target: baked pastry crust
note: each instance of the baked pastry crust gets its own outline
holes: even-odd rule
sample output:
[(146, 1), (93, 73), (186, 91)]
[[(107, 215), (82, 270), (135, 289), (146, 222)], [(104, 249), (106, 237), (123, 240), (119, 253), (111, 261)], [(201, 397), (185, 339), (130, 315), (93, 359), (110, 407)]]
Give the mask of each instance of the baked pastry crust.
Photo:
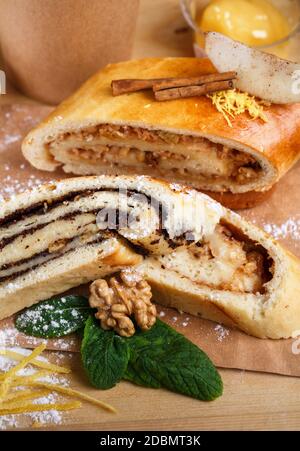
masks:
[[(25, 138), (22, 148), (25, 157), (37, 168), (52, 171), (60, 165), (67, 172), (84, 175), (93, 174), (141, 174), (158, 176), (167, 180), (191, 185), (196, 189), (214, 193), (224, 204), (241, 208), (251, 206), (263, 200), (264, 196), (300, 157), (300, 104), (286, 105), (271, 105), (265, 109), (266, 123), (259, 119), (253, 120), (246, 114), (235, 117), (232, 129), (206, 96), (157, 103), (147, 91), (112, 97), (110, 85), (112, 79), (127, 78), (150, 78), (192, 76), (216, 72), (209, 60), (193, 58), (151, 58), (141, 60), (110, 65), (92, 77), (74, 94), (64, 102)], [(83, 139), (77, 133), (105, 124), (112, 127), (131, 127), (135, 130), (163, 133), (204, 140), (204, 145), (210, 144), (218, 149), (228, 148), (255, 161), (259, 167), (257, 174), (251, 169), (249, 162), (245, 166), (246, 171), (250, 167), (250, 175), (246, 173), (246, 179), (240, 183), (226, 176), (227, 167), (221, 167), (222, 177), (201, 173), (210, 159), (206, 153), (203, 161), (201, 154), (204, 148), (199, 145), (199, 151), (183, 143), (182, 148), (188, 158), (194, 152), (193, 157), (200, 166), (199, 173), (180, 173), (180, 163), (175, 172), (164, 171), (157, 165), (150, 164), (138, 165), (125, 164), (127, 160), (116, 157), (111, 161), (102, 162), (98, 160), (99, 141), (95, 148), (96, 160), (89, 156), (75, 158), (62, 151), (74, 134), (70, 149), (75, 148), (86, 151), (93, 148), (93, 136), (86, 133)], [(112, 140), (116, 146), (134, 147), (153, 150), (155, 146), (144, 141), (124, 138)], [(169, 146), (176, 152), (165, 158), (168, 164), (174, 162), (179, 148)], [(102, 139), (100, 146), (101, 153), (104, 145), (108, 145), (108, 154), (115, 151), (111, 147), (112, 142)], [(168, 144), (164, 143), (162, 149), (156, 147), (158, 153), (168, 148)], [(210, 166), (216, 165), (213, 159)], [(188, 163), (182, 162), (183, 168)], [(229, 194), (236, 196), (234, 200)], [(232, 162), (231, 156), (228, 161)]]
[(253, 207), (259, 204), (264, 202), (271, 197), (277, 186), (277, 183), (273, 187), (266, 191), (251, 191), (244, 193), (240, 193), (222, 192), (209, 191), (201, 190), (203, 193), (208, 195), (218, 202), (230, 209), (236, 210), (243, 209), (248, 209)]

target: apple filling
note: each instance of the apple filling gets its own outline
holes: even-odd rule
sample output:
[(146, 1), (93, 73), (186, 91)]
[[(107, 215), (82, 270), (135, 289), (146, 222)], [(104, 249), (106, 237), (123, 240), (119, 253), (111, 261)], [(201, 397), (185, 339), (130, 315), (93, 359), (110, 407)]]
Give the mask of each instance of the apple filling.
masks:
[(214, 232), (205, 242), (194, 244), (188, 248), (184, 248), (178, 249), (172, 253), (159, 258), (162, 267), (175, 272), (187, 278), (200, 285), (219, 290), (226, 290), (234, 292), (247, 293), (263, 293), (265, 284), (269, 281), (272, 276), (272, 270), (264, 251), (254, 243), (245, 241), (230, 230), (228, 226), (219, 224), (216, 228)]
[(191, 136), (156, 130), (149, 130), (137, 127), (104, 124), (79, 131), (66, 133), (47, 144), (49, 151), (57, 162), (75, 166), (79, 164), (87, 167), (85, 172), (97, 174), (106, 169), (110, 169), (115, 173), (125, 170), (145, 174), (151, 174), (151, 170), (155, 169), (155, 174), (163, 177), (172, 179), (188, 177), (192, 180), (213, 184), (217, 182), (228, 184), (232, 182), (238, 185), (245, 185), (254, 181), (261, 175), (262, 169), (259, 163), (252, 155), (209, 140), (202, 137)]

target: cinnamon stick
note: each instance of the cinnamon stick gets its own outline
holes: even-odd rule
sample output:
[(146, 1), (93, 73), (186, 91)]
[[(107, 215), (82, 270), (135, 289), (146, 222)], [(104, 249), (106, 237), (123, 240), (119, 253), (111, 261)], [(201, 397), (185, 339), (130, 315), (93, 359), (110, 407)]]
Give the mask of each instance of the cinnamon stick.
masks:
[(202, 85), (206, 83), (229, 80), (236, 78), (237, 73), (232, 71), (230, 72), (207, 74), (196, 77), (174, 78), (137, 79), (125, 79), (113, 80), (111, 83), (112, 93), (114, 97), (122, 94), (136, 92), (148, 89), (153, 89), (153, 91), (178, 87), (193, 86)]
[(213, 92), (231, 89), (235, 86), (234, 85), (233, 80), (226, 80), (220, 81), (207, 83), (199, 86), (193, 86), (177, 87), (168, 89), (164, 89), (159, 91), (154, 92), (155, 99), (159, 101), (173, 100), (182, 98), (186, 98), (205, 95)]
[(154, 82), (153, 87), (154, 92), (166, 89), (180, 87), (194, 86), (198, 86), (214, 82), (231, 80), (236, 79), (237, 73), (233, 71), (228, 72), (207, 74), (196, 77), (178, 78), (172, 78)]
[(111, 83), (112, 92), (113, 96), (117, 96), (122, 94), (135, 92), (148, 89), (152, 89), (153, 85), (156, 83), (158, 83), (168, 79), (159, 78), (161, 79), (125, 79), (113, 80)]

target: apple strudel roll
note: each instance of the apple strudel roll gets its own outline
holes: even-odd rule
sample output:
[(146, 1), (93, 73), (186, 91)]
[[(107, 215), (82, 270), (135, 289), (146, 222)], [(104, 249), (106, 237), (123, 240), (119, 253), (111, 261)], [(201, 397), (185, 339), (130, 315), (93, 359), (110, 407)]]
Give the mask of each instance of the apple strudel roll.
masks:
[(77, 92), (64, 102), (43, 122), (27, 135), (23, 143), (22, 149), (25, 157), (34, 166), (43, 170), (52, 171), (61, 166), (65, 172), (82, 175), (100, 174), (121, 175), (141, 174), (163, 178), (169, 181), (187, 184), (208, 193), (227, 206), (235, 208), (249, 207), (263, 200), (278, 181), (300, 157), (300, 104), (288, 105), (272, 105), (265, 107), (266, 122), (259, 118), (254, 120), (246, 113), (236, 116), (230, 128), (223, 116), (206, 96), (158, 102), (148, 90), (113, 97), (110, 86), (113, 79), (132, 78), (147, 79), (167, 77), (189, 77), (216, 72), (209, 60), (193, 58), (152, 58), (142, 60), (109, 65), (86, 82)]

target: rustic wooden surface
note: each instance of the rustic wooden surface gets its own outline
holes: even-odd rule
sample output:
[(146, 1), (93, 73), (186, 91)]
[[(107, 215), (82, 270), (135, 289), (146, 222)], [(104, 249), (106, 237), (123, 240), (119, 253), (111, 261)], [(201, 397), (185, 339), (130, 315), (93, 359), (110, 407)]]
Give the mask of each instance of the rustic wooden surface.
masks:
[[(96, 408), (86, 406), (65, 416), (65, 423), (52, 429), (85, 430), (177, 430), (199, 430), (203, 429), (214, 430), (232, 430), (236, 429), (249, 430), (300, 429), (300, 379), (296, 378), (235, 370), (221, 370), (225, 388), (223, 397), (211, 403), (204, 403), (162, 390), (145, 389), (123, 382), (113, 389), (105, 392), (94, 391), (86, 382), (82, 372), (78, 356), (71, 356), (69, 361), (74, 369), (71, 385), (112, 403), (119, 411), (117, 415), (111, 415)], [(185, 25), (180, 13), (177, 0), (142, 0), (133, 57), (191, 55), (191, 35), (183, 29)], [(0, 98), (0, 103), (31, 102), (8, 86), (8, 93)]]
[(100, 392), (90, 387), (86, 382), (78, 356), (72, 358), (72, 379), (71, 386), (112, 404), (118, 410), (118, 414), (110, 414), (100, 411), (95, 407), (85, 406), (64, 416), (65, 424), (52, 428), (59, 430), (187, 430), (258, 430), (299, 429), (300, 421), (300, 403), (299, 399), (300, 379), (296, 378), (233, 370), (220, 370), (224, 383), (224, 395), (218, 400), (208, 403), (198, 401), (161, 389), (147, 389), (123, 382), (116, 387), (108, 391)]

